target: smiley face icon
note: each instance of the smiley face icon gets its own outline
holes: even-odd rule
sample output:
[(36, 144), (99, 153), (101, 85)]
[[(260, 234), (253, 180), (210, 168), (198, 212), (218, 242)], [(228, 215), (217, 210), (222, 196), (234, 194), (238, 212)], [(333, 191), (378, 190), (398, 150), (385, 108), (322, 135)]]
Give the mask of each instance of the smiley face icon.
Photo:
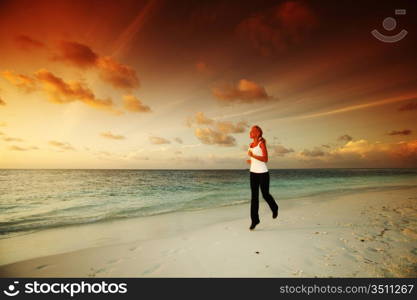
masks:
[[(401, 40), (408, 34), (407, 30), (403, 29), (398, 33), (394, 35), (385, 35), (381, 33), (376, 29), (375, 29), (371, 31), (372, 35), (379, 40), (386, 43), (393, 43), (397, 42)], [(391, 31), (395, 29), (397, 26), (397, 22), (394, 18), (390, 17), (388, 17), (384, 19), (382, 24), (384, 29), (387, 31)], [(402, 9), (398, 9), (394, 11), (396, 15), (404, 15), (406, 14), (406, 10)]]
[(14, 281), (14, 284), (10, 284), (8, 287), (8, 289), (4, 290), (4, 293), (8, 296), (12, 296), (12, 297), (17, 295), (21, 292), (18, 290), (17, 291), (15, 284), (16, 286), (19, 282), (18, 281)]

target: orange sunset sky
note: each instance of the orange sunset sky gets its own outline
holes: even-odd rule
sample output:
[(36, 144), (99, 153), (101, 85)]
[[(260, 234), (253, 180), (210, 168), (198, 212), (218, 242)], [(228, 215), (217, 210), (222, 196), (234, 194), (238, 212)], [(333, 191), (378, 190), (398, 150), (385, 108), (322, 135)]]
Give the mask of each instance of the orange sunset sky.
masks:
[[(364, 1), (354, 5), (349, 1), (176, 1), (159, 0), (139, 1), (92, 1), (0, 0), (0, 168), (162, 168), (169, 169), (204, 168), (248, 168), (246, 161), (250, 126), (256, 124), (263, 128), (270, 157), (269, 168), (385, 167), (417, 167), (417, 108), (416, 1)], [(393, 35), (404, 29), (409, 32), (404, 39), (395, 43), (383, 43), (370, 34), (374, 28), (386, 35)], [(390, 32), (381, 25), (386, 17), (395, 17), (397, 27)], [(407, 15), (394, 15), (395, 9), (407, 9)]]

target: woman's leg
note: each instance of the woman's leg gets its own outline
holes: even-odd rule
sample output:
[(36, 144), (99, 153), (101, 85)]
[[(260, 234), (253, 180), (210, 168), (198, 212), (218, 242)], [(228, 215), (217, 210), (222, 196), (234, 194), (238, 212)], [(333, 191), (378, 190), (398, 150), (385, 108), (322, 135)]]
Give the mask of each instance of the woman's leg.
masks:
[(267, 173), (261, 173), (262, 175), (260, 179), (260, 186), (262, 194), (263, 197), (268, 204), (270, 208), (274, 213), (278, 211), (278, 205), (272, 196), (269, 192), (269, 187), (270, 177), (269, 172), (265, 172)]
[(251, 197), (251, 217), (252, 223), (258, 223), (260, 222), (258, 213), (259, 207), (259, 184), (260, 186), (259, 178), (259, 174), (251, 172), (250, 173), (250, 177)]

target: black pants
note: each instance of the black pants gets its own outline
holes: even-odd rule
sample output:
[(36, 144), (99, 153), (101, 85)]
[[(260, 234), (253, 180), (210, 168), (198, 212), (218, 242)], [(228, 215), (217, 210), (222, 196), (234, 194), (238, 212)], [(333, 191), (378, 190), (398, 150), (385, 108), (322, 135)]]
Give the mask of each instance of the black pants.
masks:
[(262, 173), (258, 173), (250, 172), (251, 199), (251, 216), (252, 222), (256, 223), (260, 222), (258, 213), (259, 207), (259, 186), (261, 189), (262, 195), (265, 200), (268, 204), (272, 211), (273, 212), (278, 210), (278, 205), (272, 196), (269, 192), (269, 185), (270, 179), (269, 172)]

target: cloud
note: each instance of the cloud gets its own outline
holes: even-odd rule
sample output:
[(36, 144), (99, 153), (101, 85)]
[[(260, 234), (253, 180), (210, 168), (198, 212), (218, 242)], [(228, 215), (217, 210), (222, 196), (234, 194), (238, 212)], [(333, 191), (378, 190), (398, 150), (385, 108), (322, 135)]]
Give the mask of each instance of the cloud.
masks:
[(48, 99), (52, 102), (62, 104), (76, 101), (80, 101), (91, 107), (107, 110), (117, 114), (123, 113), (114, 109), (112, 99), (98, 99), (94, 94), (84, 83), (77, 81), (70, 81), (66, 82), (61, 78), (56, 76), (52, 73), (44, 69), (41, 69), (34, 74), (36, 78), (42, 85), (42, 90), (48, 94)]
[(248, 41), (262, 56), (270, 56), (288, 50), (291, 46), (299, 44), (307, 38), (309, 33), (318, 26), (318, 19), (315, 13), (302, 1), (285, 1), (266, 11), (252, 15), (239, 23), (236, 29), (238, 36), (243, 40)]
[(24, 92), (28, 93), (34, 91), (38, 88), (37, 87), (35, 79), (32, 78), (26, 75), (14, 73), (14, 72), (5, 70), (7, 71), (2, 72), (3, 77), (12, 84)]
[[(95, 108), (109, 111), (117, 115), (123, 114), (125, 112), (116, 109), (113, 102), (110, 98), (104, 99), (97, 98), (91, 89), (83, 82), (74, 80), (70, 81), (65, 81), (51, 72), (45, 69), (41, 69), (34, 73), (34, 79), (29, 76), (8, 71), (2, 72), (3, 77), (16, 86), (25, 92), (32, 92), (38, 90), (45, 92), (48, 96), (48, 100), (52, 102), (61, 104), (66, 103), (70, 103), (76, 101), (80, 101), (90, 106)], [(125, 95), (123, 98), (124, 108), (129, 111), (134, 112), (150, 112), (151, 110), (149, 106), (143, 104), (139, 99), (132, 95)]]
[(371, 142), (364, 139), (359, 140), (352, 140), (341, 146), (324, 153), (324, 155), (307, 155), (301, 152), (297, 154), (298, 158), (306, 162), (310, 162), (322, 166), (364, 167), (417, 167), (417, 140), (407, 141), (401, 141), (396, 143)]
[(0, 127), (6, 127), (7, 125), (7, 123), (5, 122), (0, 122)]
[(242, 133), (246, 131), (246, 127), (247, 129), (249, 126), (246, 121), (241, 121), (235, 124), (229, 121), (217, 121), (215, 125), (219, 131), (227, 134), (228, 133)]
[(291, 148), (287, 148), (281, 145), (274, 145), (272, 148), (272, 155), (275, 156), (284, 156), (289, 153), (290, 153), (295, 151)]
[(68, 41), (60, 41), (57, 46), (59, 53), (53, 58), (55, 59), (64, 61), (74, 65), (81, 68), (88, 68), (95, 67), (99, 58), (97, 54), (89, 47), (85, 45), (76, 42)]
[(350, 141), (353, 139), (350, 135), (346, 134), (343, 135), (338, 137), (338, 140), (341, 141), (349, 142)]
[(60, 41), (57, 47), (58, 53), (54, 55), (54, 59), (61, 60), (83, 69), (89, 68), (93, 68), (97, 69), (101, 78), (105, 81), (111, 84), (115, 88), (127, 90), (132, 90), (140, 87), (140, 83), (135, 70), (131, 67), (118, 62), (113, 58), (109, 56), (101, 56), (92, 50), (89, 46), (73, 41)]
[(151, 110), (149, 106), (143, 104), (139, 99), (132, 95), (124, 95), (123, 98), (124, 108), (129, 111), (134, 112), (150, 112)]
[(305, 149), (301, 152), (300, 153), (301, 155), (307, 157), (315, 157), (324, 156), (327, 154), (318, 147), (316, 147), (312, 150)]
[(209, 125), (214, 123), (214, 120), (206, 117), (203, 112), (197, 112), (194, 118), (194, 122), (199, 125)]
[(14, 145), (10, 145), (12, 146), (9, 146), (9, 150), (18, 151), (24, 151), (35, 150), (39, 149), (39, 148), (35, 146), (27, 147), (23, 147)]
[(160, 145), (158, 144), (168, 144), (172, 143), (170, 141), (166, 139), (161, 137), (152, 136), (148, 138), (152, 144)]
[(21, 142), (24, 141), (24, 140), (20, 138), (8, 137), (3, 137), (3, 140), (8, 142), (15, 141)]
[(121, 135), (117, 135), (113, 134), (112, 133), (108, 131), (109, 132), (102, 132), (100, 135), (105, 138), (119, 140), (125, 139), (125, 137)]
[(37, 49), (46, 48), (45, 44), (28, 36), (24, 35), (19, 35), (15, 37), (15, 41), (19, 48), (20, 48), (27, 51)]
[(139, 88), (140, 83), (135, 70), (129, 66), (116, 62), (113, 58), (109, 57), (101, 57), (97, 64), (100, 70), (100, 75), (102, 79), (108, 82), (117, 88), (129, 90)]
[(212, 92), (215, 97), (219, 100), (227, 102), (236, 102), (251, 103), (259, 101), (265, 101), (273, 98), (267, 94), (265, 88), (252, 81), (246, 79), (242, 79), (235, 85), (237, 86), (228, 85), (221, 87), (213, 88)]
[(361, 159), (365, 159), (378, 160), (383, 161), (388, 159), (398, 163), (411, 162), (413, 166), (417, 166), (417, 140), (407, 142), (403, 141), (396, 143), (391, 144), (387, 143), (375, 142), (373, 143), (363, 139), (349, 142), (346, 145), (331, 152), (332, 155), (338, 154), (339, 155), (346, 155), (351, 154), (358, 155)]
[(331, 146), (326, 144), (324, 144), (320, 146), (327, 148), (331, 148)]
[(143, 155), (142, 152), (145, 150), (143, 149), (138, 149), (133, 151), (132, 151), (127, 154), (126, 153), (123, 157), (123, 159), (129, 160), (131, 159), (138, 160), (149, 160), (149, 157)]
[(413, 101), (415, 102), (412, 102), (405, 104), (398, 109), (400, 111), (404, 111), (417, 110), (417, 101)]
[(202, 61), (197, 61), (194, 66), (198, 73), (205, 75), (211, 76), (212, 75), (216, 73), (215, 68), (211, 65), (209, 66), (206, 62)]
[[(1, 132), (0, 131), (0, 136), (2, 136), (2, 140), (8, 142), (23, 142), (24, 140), (20, 138), (11, 137), (6, 135), (5, 133)], [(1, 122), (0, 124), (1, 126)]]
[[(229, 121), (217, 121), (213, 119), (206, 117), (203, 112), (197, 112), (194, 116), (187, 119), (187, 124), (190, 128), (196, 125), (194, 132), (196, 137), (204, 144), (226, 146), (234, 146), (236, 145), (234, 137), (229, 134), (234, 133), (243, 133), (249, 126), (246, 121), (241, 121), (234, 124)], [(205, 128), (201, 128), (202, 125), (208, 126)]]
[(49, 144), (62, 150), (68, 150), (75, 151), (76, 149), (68, 143), (65, 143), (57, 141), (52, 140), (48, 142), (50, 143)]
[(210, 128), (196, 128), (195, 130), (195, 134), (198, 139), (204, 144), (212, 145), (229, 146), (235, 146), (236, 144), (235, 138), (232, 136)]
[(175, 140), (173, 141), (175, 141), (180, 144), (183, 144), (183, 140), (181, 138), (177, 137), (173, 139)]
[(409, 135), (413, 132), (409, 129), (403, 129), (405, 130), (396, 131), (398, 130), (393, 130), (387, 133), (389, 135)]
[(206, 63), (202, 61), (200, 61), (195, 64), (195, 66), (196, 70), (202, 73), (205, 73), (208, 69), (208, 67)]
[(6, 104), (6, 103), (0, 96), (0, 105), (1, 105), (5, 106)]

